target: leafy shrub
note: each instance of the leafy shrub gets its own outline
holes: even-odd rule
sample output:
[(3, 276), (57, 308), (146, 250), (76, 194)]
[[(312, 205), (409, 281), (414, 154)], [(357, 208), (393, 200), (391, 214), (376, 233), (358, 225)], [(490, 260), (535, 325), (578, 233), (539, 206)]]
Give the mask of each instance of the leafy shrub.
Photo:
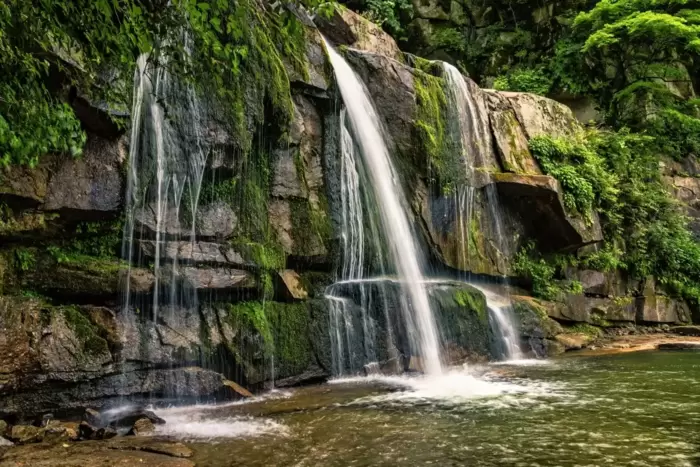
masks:
[(504, 75), (497, 77), (494, 83), (494, 88), (498, 90), (509, 91), (527, 92), (542, 95), (547, 95), (551, 90), (553, 83), (551, 75), (543, 66), (536, 68), (517, 68)]

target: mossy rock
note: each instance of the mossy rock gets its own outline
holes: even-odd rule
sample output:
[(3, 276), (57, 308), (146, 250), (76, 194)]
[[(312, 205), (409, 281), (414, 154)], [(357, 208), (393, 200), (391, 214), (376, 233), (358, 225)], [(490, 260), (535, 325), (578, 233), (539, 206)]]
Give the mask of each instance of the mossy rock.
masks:
[(457, 346), (473, 356), (492, 357), (492, 335), (489, 323), (488, 312), (485, 295), (470, 285), (459, 283), (447, 283), (434, 286), (430, 288), (430, 298), (444, 344)]

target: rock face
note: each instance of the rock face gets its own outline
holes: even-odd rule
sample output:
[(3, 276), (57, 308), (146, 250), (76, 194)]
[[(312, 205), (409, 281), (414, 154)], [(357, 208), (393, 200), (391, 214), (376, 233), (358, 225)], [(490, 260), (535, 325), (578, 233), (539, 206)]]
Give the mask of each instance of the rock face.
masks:
[[(278, 115), (264, 115), (264, 126), (254, 122), (268, 106), (246, 94), (245, 122), (236, 122), (253, 141), (247, 145), (223, 118), (221, 110), (202, 104), (202, 128), (196, 138), (175, 104), (168, 108), (167, 126), (177, 137), (168, 156), (180, 171), (164, 182), (180, 189), (198, 144), (206, 148), (198, 194), (185, 187), (176, 203), (169, 195), (159, 214), (156, 196), (147, 189), (132, 193), (143, 203), (123, 222), (127, 161), (126, 138), (109, 124), (109, 112), (96, 110), (80, 93), (73, 103), (90, 136), (82, 158), (46, 154), (36, 169), (14, 166), (0, 170), (0, 414), (29, 417), (51, 411), (81, 411), (88, 406), (101, 410), (124, 398), (141, 402), (153, 397), (204, 401), (247, 396), (274, 378), (277, 387), (322, 380), (338, 370), (396, 372), (420, 367), (420, 358), (412, 354), (401, 308), (401, 287), (393, 280), (331, 285), (340, 260), (342, 206), (338, 99), (319, 30), (306, 28), (305, 67), (283, 62), (292, 86), (288, 125), (278, 125)], [(511, 261), (521, 245), (532, 238), (558, 253), (596, 244), (603, 238), (597, 217), (585, 221), (565, 211), (560, 184), (542, 173), (528, 148), (528, 139), (543, 134), (566, 137), (579, 129), (570, 111), (553, 101), (532, 95), (481, 90), (472, 79), (464, 81), (473, 102), (472, 125), (479, 133), (458, 156), (460, 172), (465, 154), (475, 159), (471, 218), (467, 218), (466, 193), (437, 187), (420, 129), (425, 79), (447, 85), (440, 67), (404, 57), (387, 33), (345, 8), (328, 20), (317, 19), (320, 30), (340, 49), (365, 84), (376, 106), (421, 245), (437, 270), (502, 277), (512, 274)], [(683, 323), (690, 317), (686, 305), (623, 277), (583, 270), (566, 273), (583, 284), (586, 295), (551, 303), (517, 297), (515, 303), (523, 344), (540, 357), (578, 346), (582, 338), (562, 328), (562, 324)], [(430, 285), (429, 292), (449, 361), (484, 360), (496, 354), (483, 293), (465, 284), (447, 281)], [(417, 2), (416, 26), (437, 29), (427, 18), (478, 25), (486, 10), (470, 16), (435, 2)], [(696, 209), (698, 165), (669, 172), (670, 182), (691, 209)], [(348, 332), (350, 343), (339, 357), (333, 337), (341, 304), (356, 331), (362, 329), (367, 317), (373, 337)], [(155, 161), (150, 160), (137, 170), (142, 189), (155, 177)], [(369, 274), (385, 275), (379, 259), (369, 253), (364, 258)], [(457, 140), (451, 114), (442, 115), (446, 140)], [(110, 436), (91, 420), (84, 429), (86, 437)], [(18, 442), (37, 438), (31, 427), (14, 433)], [(124, 230), (134, 228), (133, 242), (121, 242)], [(503, 216), (490, 208), (498, 198)], [(378, 361), (376, 368), (363, 368), (365, 361)], [(134, 432), (149, 431), (146, 422)]]

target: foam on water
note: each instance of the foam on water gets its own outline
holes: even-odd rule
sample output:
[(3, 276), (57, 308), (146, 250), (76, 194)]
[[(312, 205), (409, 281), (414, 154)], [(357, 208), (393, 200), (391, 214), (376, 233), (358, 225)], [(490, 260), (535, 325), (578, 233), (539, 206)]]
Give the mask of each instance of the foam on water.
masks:
[(242, 438), (269, 435), (285, 436), (288, 430), (285, 426), (268, 419), (243, 416), (234, 416), (222, 418), (212, 418), (212, 414), (207, 410), (194, 406), (195, 407), (158, 410), (156, 414), (167, 422), (163, 425), (156, 426), (156, 434), (184, 439), (193, 439), (212, 440), (230, 438)]
[(501, 406), (519, 405), (533, 403), (544, 397), (557, 397), (563, 394), (551, 384), (532, 380), (516, 381), (508, 381), (488, 375), (475, 375), (465, 369), (454, 369), (437, 376), (410, 376), (406, 375), (390, 376), (377, 375), (373, 376), (336, 379), (329, 381), (333, 384), (362, 384), (373, 383), (396, 387), (402, 390), (359, 399), (353, 402), (362, 404), (387, 403), (422, 404), (427, 402), (442, 405), (461, 405), (474, 402), (488, 402), (488, 405)]

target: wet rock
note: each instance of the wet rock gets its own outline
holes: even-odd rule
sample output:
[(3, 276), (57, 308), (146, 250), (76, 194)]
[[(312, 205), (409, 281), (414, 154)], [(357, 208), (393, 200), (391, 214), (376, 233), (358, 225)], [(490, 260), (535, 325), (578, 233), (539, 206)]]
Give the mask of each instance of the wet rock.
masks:
[(27, 444), (40, 442), (43, 440), (44, 430), (38, 427), (30, 425), (14, 425), (11, 429), (8, 438), (12, 441), (18, 444)]
[(80, 438), (84, 440), (88, 440), (95, 439), (96, 434), (97, 430), (96, 428), (85, 421), (80, 423), (78, 430), (78, 434)]
[(152, 424), (157, 425), (165, 424), (165, 420), (157, 416), (153, 411), (145, 409), (141, 407), (130, 407), (126, 409), (117, 411), (115, 416), (109, 418), (107, 422), (110, 426), (129, 427), (135, 424), (138, 420), (145, 419), (149, 420)]
[(101, 440), (105, 440), (110, 439), (117, 436), (118, 434), (116, 430), (114, 428), (110, 427), (103, 427), (105, 428), (100, 428), (96, 431), (95, 435), (95, 439)]
[[(0, 448), (6, 447), (10, 447), (14, 446), (14, 443), (7, 439), (1, 436), (0, 437)], [(0, 453), (1, 456), (3, 454), (1, 453)]]
[(700, 336), (700, 326), (693, 326), (689, 325), (687, 326), (675, 326), (670, 328), (669, 331), (676, 334), (687, 336)]
[(658, 344), (657, 348), (660, 350), (683, 350), (700, 351), (700, 342), (670, 342)]
[(198, 210), (196, 224), (196, 232), (198, 236), (222, 238), (229, 238), (234, 232), (238, 224), (238, 217), (231, 206), (227, 203), (220, 201), (216, 201), (210, 204), (202, 206)]
[[(225, 264), (239, 266), (250, 265), (250, 263), (244, 260), (240, 253), (236, 251), (228, 245), (210, 242), (190, 242), (186, 241), (174, 242), (165, 242), (160, 245), (159, 255), (163, 258), (172, 261), (176, 259), (181, 262), (216, 264)], [(156, 246), (154, 241), (140, 241), (141, 250), (144, 256), (150, 258), (154, 258), (155, 254)]]
[(50, 425), (43, 429), (43, 441), (49, 443), (58, 443), (68, 441), (72, 441), (77, 440), (78, 436), (75, 431), (59, 424)]
[(249, 391), (235, 382), (228, 380), (224, 380), (223, 385), (229, 388), (239, 395), (245, 398), (253, 397), (253, 394)]
[(178, 269), (178, 276), (187, 281), (190, 286), (198, 290), (207, 289), (213, 290), (236, 289), (249, 289), (257, 287), (257, 281), (254, 275), (248, 271), (233, 269), (210, 269), (187, 267)]
[(501, 165), (504, 171), (522, 174), (532, 174), (537, 175), (542, 173), (536, 161), (530, 152), (527, 138), (523, 129), (517, 119), (516, 113), (508, 99), (499, 92), (488, 92), (488, 97), (490, 125), (498, 151)]
[(105, 140), (91, 135), (87, 142), (82, 156), (74, 159), (67, 157), (51, 175), (42, 209), (47, 210), (70, 210), (75, 215), (84, 217), (91, 212), (95, 214), (113, 212), (117, 212), (121, 209), (123, 188), (124, 183), (121, 171), (126, 158), (127, 151), (123, 139), (115, 140)]
[(90, 425), (95, 426), (102, 426), (103, 424), (102, 417), (100, 413), (93, 409), (89, 408), (85, 410), (83, 416), (83, 420)]
[(388, 57), (397, 60), (402, 60), (403, 55), (392, 37), (375, 24), (349, 9), (348, 8), (337, 9), (329, 20), (319, 15), (315, 21), (322, 33), (332, 42), (338, 45), (345, 45), (357, 49)]
[(155, 426), (151, 420), (147, 418), (141, 418), (136, 421), (131, 429), (128, 434), (132, 436), (144, 436), (152, 434), (155, 430)]
[(0, 437), (4, 436), (7, 431), (9, 427), (9, 425), (5, 421), (0, 419)]

